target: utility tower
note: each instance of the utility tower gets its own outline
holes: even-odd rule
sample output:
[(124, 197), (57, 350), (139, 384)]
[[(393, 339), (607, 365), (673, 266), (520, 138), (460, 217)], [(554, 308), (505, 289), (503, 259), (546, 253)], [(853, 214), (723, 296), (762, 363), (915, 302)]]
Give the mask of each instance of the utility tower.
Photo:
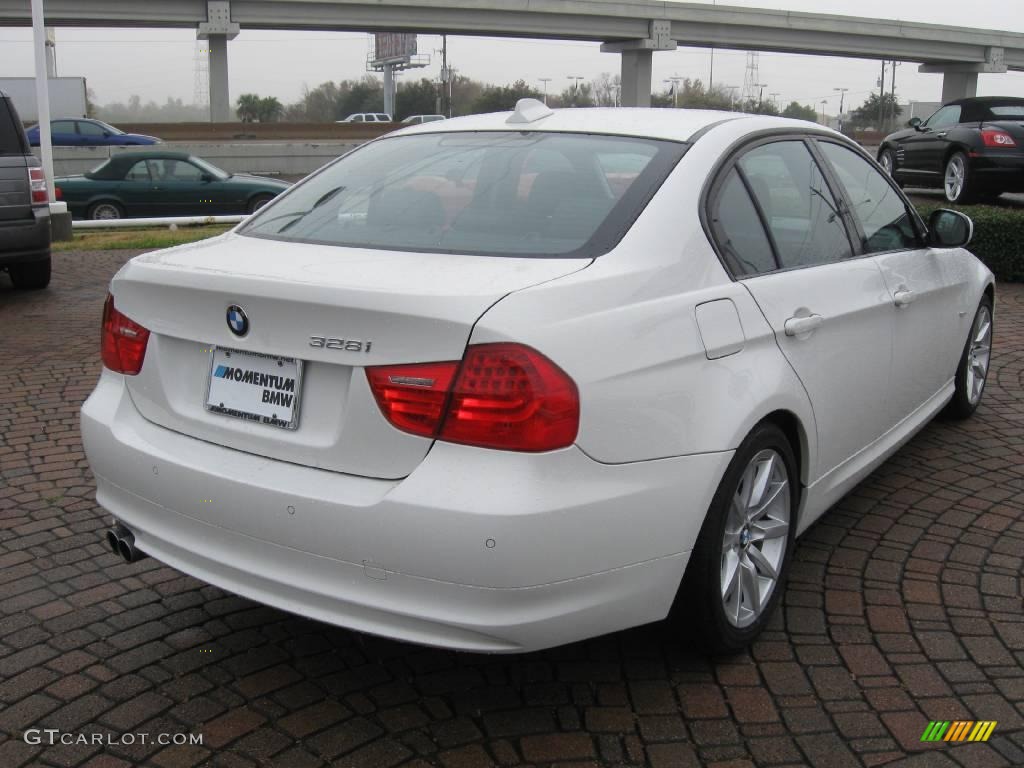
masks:
[(198, 107), (209, 107), (209, 40), (196, 40), (194, 59), (194, 85), (193, 104)]
[(747, 52), (747, 62), (741, 98), (744, 103), (757, 99), (761, 81), (759, 73), (759, 52)]

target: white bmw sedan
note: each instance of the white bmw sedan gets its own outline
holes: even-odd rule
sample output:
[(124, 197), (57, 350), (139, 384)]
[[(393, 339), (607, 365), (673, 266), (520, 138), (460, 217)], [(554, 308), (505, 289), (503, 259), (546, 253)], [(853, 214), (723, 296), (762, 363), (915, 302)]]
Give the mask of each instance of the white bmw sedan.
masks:
[(873, 160), (841, 135), (806, 122), (704, 111), (571, 109), (555, 112), (526, 99), (513, 112), (423, 124), (369, 142), (295, 186), (230, 233), (207, 241), (138, 256), (113, 278), (103, 317), (101, 380), (82, 409), (82, 431), (101, 505), (115, 517), (106, 541), (129, 561), (147, 554), (209, 583), (296, 614), (403, 640), (472, 651), (516, 652), (549, 647), (677, 615), (712, 650), (743, 648), (762, 630), (781, 598), (796, 536), (943, 409), (963, 418), (975, 411), (984, 390), (992, 340), (993, 275), (967, 250), (972, 224), (961, 214), (940, 210), (926, 223)]

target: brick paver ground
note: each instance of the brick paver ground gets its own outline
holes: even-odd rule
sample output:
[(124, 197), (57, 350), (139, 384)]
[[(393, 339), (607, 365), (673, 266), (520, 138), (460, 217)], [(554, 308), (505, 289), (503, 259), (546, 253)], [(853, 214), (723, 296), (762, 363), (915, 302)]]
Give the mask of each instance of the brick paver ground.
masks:
[[(747, 655), (709, 660), (683, 647), (659, 625), (517, 658), (442, 652), (356, 634), (260, 606), (185, 576), (151, 559), (128, 566), (106, 550), (98, 537), (106, 522), (96, 503), (77, 428), (77, 409), (97, 377), (99, 315), (107, 281), (127, 254), (76, 253), (57, 256), (54, 285), (44, 294), (16, 293), (0, 278), (0, 752), (0, 768), (28, 765), (151, 766), (444, 766), (719, 766), (1024, 766), (1024, 624), (1021, 575), (1024, 559), (1024, 286), (1000, 286), (994, 366), (985, 402), (973, 421), (936, 421), (828, 514), (799, 543), (785, 603), (771, 628)], [(202, 732), (204, 746), (25, 744), (23, 731), (48, 727), (75, 734)], [(998, 720), (988, 744), (924, 746), (919, 740), (927, 720)]]

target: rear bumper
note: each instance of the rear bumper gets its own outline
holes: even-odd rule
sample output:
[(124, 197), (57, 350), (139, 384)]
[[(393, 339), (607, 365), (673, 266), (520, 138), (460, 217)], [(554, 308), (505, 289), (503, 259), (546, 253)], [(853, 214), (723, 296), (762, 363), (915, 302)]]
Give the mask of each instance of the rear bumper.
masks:
[(708, 504), (731, 452), (622, 465), (603, 465), (574, 448), (543, 455), (512, 454), (438, 443), (411, 476), (399, 482), (361, 478), (274, 461), (190, 438), (147, 422), (136, 412), (121, 377), (106, 371), (82, 411), (82, 437), (96, 478), (98, 502), (133, 531), (137, 547), (171, 566), (233, 592), (294, 613), (363, 631), (418, 643), (482, 652), (519, 652), (558, 645), (665, 618), (672, 603)]
[(972, 159), (972, 171), (983, 186), (1001, 191), (1012, 192), (1024, 191), (1024, 153), (980, 154)]
[(15, 222), (0, 222), (0, 267), (4, 267), (48, 258), (50, 254), (51, 236), (49, 211), (45, 208), (35, 208), (33, 212), (33, 218)]

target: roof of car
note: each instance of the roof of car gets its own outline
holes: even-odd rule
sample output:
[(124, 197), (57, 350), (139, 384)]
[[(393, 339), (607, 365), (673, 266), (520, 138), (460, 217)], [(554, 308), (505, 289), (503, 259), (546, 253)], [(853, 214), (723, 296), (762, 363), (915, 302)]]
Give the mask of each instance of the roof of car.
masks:
[(482, 114), (411, 125), (388, 135), (464, 131), (494, 131), (498, 130), (591, 133), (633, 136), (687, 142), (691, 141), (705, 130), (724, 122), (744, 119), (759, 118), (762, 123), (767, 120), (781, 128), (807, 128), (807, 122), (783, 118), (767, 118), (763, 116), (724, 111), (658, 108), (571, 108), (551, 110), (551, 114), (529, 122), (507, 122), (514, 112)]
[(987, 97), (968, 97), (948, 102), (947, 106), (952, 105), (962, 105), (969, 104), (986, 106), (985, 105), (1011, 104), (1016, 105), (1024, 105), (1024, 98), (1014, 97), (985, 96)]
[(193, 157), (190, 153), (161, 150), (156, 151), (138, 151), (124, 152), (112, 155), (108, 162), (86, 174), (89, 178), (100, 179), (112, 179), (121, 178), (131, 165), (142, 159), (165, 159), (186, 161)]

